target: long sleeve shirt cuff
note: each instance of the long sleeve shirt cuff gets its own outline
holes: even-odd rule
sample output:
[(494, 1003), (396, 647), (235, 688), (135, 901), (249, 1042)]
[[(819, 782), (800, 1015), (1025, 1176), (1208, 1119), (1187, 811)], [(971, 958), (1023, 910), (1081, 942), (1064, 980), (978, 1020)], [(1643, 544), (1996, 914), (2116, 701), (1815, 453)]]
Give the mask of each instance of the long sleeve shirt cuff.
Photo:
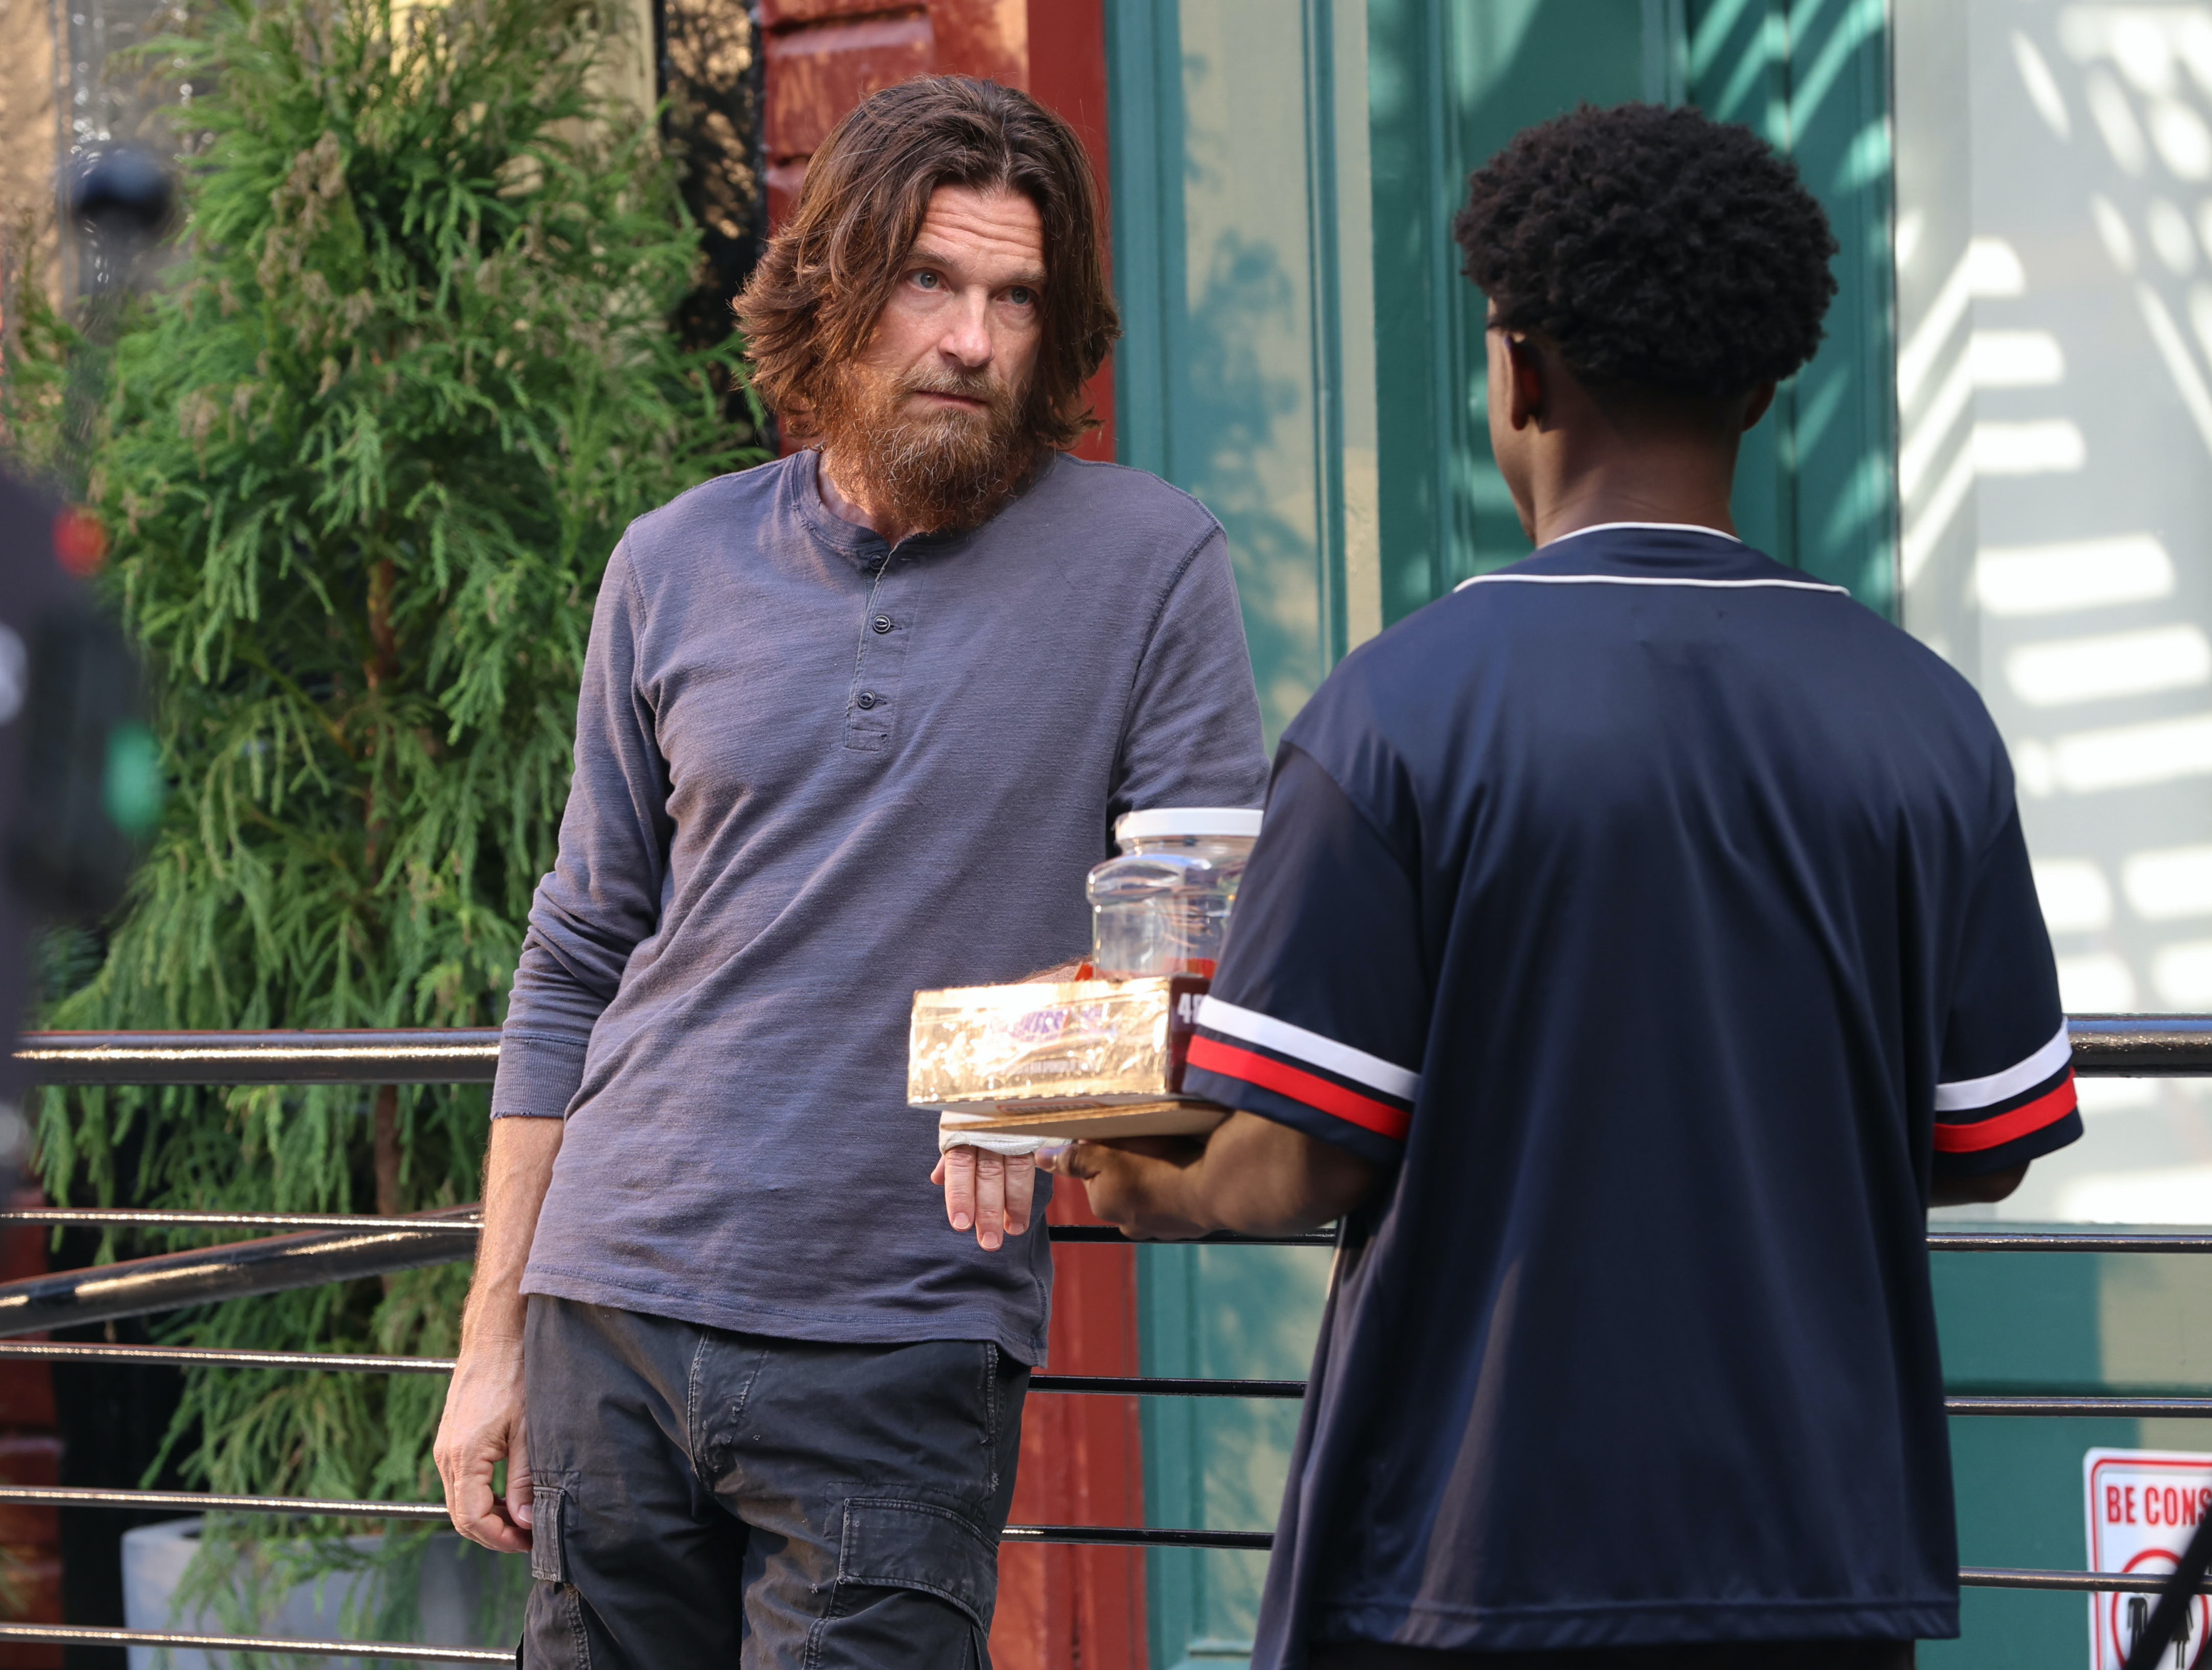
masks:
[(507, 1034), (501, 1037), (499, 1063), (492, 1096), (491, 1117), (564, 1117), (581, 1084), (586, 1063), (586, 1047), (561, 1040)]

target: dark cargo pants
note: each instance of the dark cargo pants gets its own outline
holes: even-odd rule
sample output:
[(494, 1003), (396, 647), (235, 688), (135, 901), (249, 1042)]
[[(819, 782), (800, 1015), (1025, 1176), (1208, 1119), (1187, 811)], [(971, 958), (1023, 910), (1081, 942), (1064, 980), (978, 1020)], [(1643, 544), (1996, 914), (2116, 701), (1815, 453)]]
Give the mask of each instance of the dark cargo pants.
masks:
[(986, 1342), (941, 1341), (900, 1346), (826, 1345), (724, 1332), (629, 1312), (532, 1296), (526, 1339), (526, 1404), (533, 1488), (532, 1583), (520, 1663), (545, 1670), (988, 1670), (986, 1641), (997, 1588), (996, 1543), (1010, 1508), (1028, 1369)]

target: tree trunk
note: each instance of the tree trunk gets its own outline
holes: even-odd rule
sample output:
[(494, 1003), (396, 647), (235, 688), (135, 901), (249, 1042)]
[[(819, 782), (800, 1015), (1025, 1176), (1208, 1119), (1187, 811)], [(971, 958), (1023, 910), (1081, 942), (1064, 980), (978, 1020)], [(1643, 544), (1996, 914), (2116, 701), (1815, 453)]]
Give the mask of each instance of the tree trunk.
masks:
[(397, 1087), (386, 1085), (377, 1088), (373, 1104), (373, 1142), (377, 1212), (381, 1216), (398, 1216), (403, 1210), (398, 1195), (401, 1161)]
[[(376, 561), (370, 571), (368, 600), (368, 623), (374, 655), (362, 665), (367, 688), (372, 697), (398, 672), (398, 647), (391, 616), (397, 574), (391, 558)], [(365, 838), (363, 883), (371, 889), (374, 887), (383, 834), (383, 822), (377, 803), (374, 772), (372, 768), (364, 799)], [(380, 1181), (383, 1174), (380, 1157)]]

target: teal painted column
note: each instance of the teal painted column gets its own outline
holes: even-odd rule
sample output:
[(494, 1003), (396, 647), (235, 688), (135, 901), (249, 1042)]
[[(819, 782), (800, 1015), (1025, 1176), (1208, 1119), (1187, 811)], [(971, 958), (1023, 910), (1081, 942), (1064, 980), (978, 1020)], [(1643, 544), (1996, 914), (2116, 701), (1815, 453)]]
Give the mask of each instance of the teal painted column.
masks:
[(1384, 617), (1399, 620), (1468, 577), (1522, 558), (1531, 549), (1491, 457), (1485, 401), (1482, 296), (1464, 276), (1449, 227), (1464, 198), (1466, 178), (1524, 127), (1577, 106), (1669, 96), (1679, 90), (1680, 19), (1665, 0), (1510, 1), (1462, 6), (1438, 0), (1368, 0), (1368, 76), (1373, 180), (1373, 246)]
[[(1271, 742), (1344, 651), (1382, 626), (1364, 14), (1342, 0), (1123, 0), (1108, 8), (1116, 282), (1126, 332), (1116, 357), (1120, 459), (1158, 474), (1199, 497), (1225, 527)], [(1139, 1253), (1143, 1366), (1149, 1374), (1303, 1377), (1310, 1357), (1328, 1256), (1310, 1249), (1148, 1248)], [(1145, 1400), (1147, 1514), (1153, 1524), (1270, 1529), (1279, 1503), (1297, 1411), (1291, 1403)], [(1170, 1551), (1149, 1559), (1150, 1646), (1154, 1667), (1236, 1664), (1248, 1656), (1266, 1559), (1256, 1554)]]
[[(1198, 496), (1226, 528), (1271, 740), (1346, 648), (1381, 626), (1375, 547), (1375, 407), (1368, 246), (1364, 26), (1330, 0), (1215, 0), (1184, 9), (1171, 0), (1124, 0), (1109, 9), (1116, 284), (1126, 330), (1117, 356), (1117, 425), (1121, 460), (1160, 475)], [(1346, 272), (1347, 244), (1358, 265)]]
[(1690, 0), (1687, 97), (1717, 119), (1750, 125), (1796, 160), (1806, 183), (1826, 208), (1841, 247), (1834, 269), (1839, 286), (1819, 355), (1780, 392), (1772, 412), (1746, 440), (1738, 478), (1735, 513), (1743, 537), (1779, 559), (1849, 587), (1860, 600), (1893, 617), (1896, 612), (1895, 385), (1889, 109), (1889, 33), (1882, 0)]
[(1368, 0), (1383, 603), (1386, 619), (1399, 619), (1465, 578), (1525, 556), (1529, 547), (1491, 459), (1484, 406), (1480, 297), (1462, 275), (1449, 228), (1468, 175), (1522, 127), (1588, 102), (1692, 100), (1721, 119), (1748, 123), (1794, 156), (1837, 227), (1839, 290), (1820, 355), (1784, 390), (1773, 414), (1747, 439), (1735, 508), (1745, 537), (1781, 559), (1845, 584), (1873, 607), (1894, 613), (1895, 491), (1887, 33), (1879, 0), (1591, 0), (1452, 5), (1438, 0)]

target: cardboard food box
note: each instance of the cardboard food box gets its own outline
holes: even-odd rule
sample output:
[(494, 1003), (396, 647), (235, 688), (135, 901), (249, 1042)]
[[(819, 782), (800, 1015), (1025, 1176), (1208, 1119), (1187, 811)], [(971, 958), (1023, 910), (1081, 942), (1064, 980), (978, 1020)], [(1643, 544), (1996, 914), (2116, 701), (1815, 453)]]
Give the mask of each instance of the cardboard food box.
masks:
[(1227, 1108), (1180, 1093), (1184, 1061), (1204, 979), (1181, 977), (1030, 983), (916, 992), (910, 1025), (909, 1103), (983, 1133), (1056, 1138), (1103, 1138), (1203, 1133), (1226, 1116)]

